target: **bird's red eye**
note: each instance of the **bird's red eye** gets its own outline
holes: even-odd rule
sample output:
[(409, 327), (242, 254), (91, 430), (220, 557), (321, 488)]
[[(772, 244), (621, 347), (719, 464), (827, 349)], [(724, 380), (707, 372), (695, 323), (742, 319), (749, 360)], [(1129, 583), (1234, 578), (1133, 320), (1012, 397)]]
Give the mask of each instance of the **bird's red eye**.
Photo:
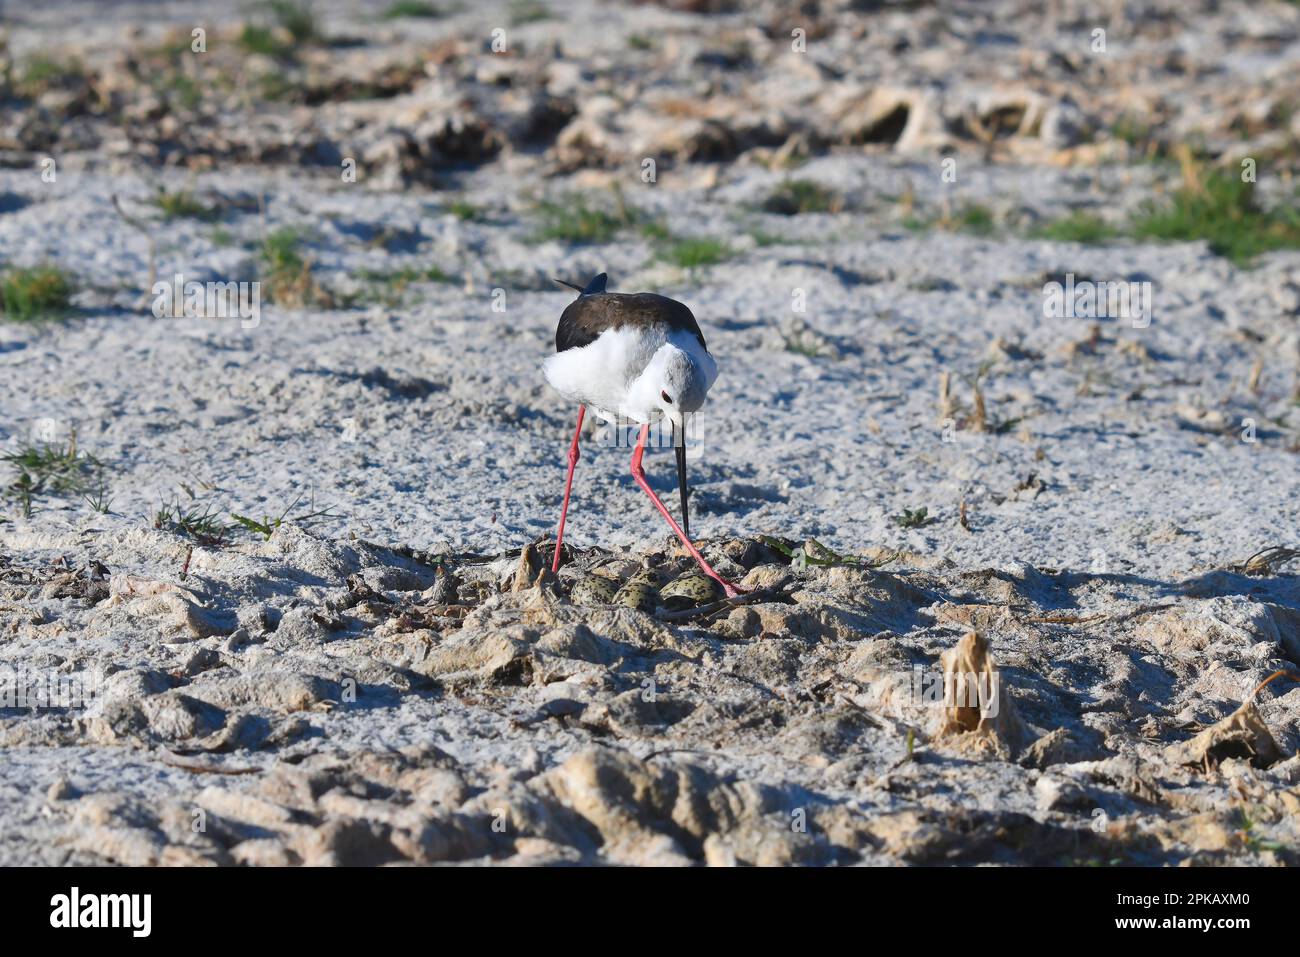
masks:
[(661, 397), (666, 403), (671, 404), (673, 400), (667, 393), (666, 391), (661, 391)]

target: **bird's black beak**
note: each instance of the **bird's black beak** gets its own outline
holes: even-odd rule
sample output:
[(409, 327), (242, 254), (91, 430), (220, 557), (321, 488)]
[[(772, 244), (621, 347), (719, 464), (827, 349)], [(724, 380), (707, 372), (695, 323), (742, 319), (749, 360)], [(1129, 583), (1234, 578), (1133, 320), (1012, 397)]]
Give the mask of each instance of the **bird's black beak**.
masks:
[(678, 428), (677, 423), (672, 423), (675, 445), (683, 530), (689, 539), (688, 485), (686, 466), (685, 428), (683, 419), (682, 427)]

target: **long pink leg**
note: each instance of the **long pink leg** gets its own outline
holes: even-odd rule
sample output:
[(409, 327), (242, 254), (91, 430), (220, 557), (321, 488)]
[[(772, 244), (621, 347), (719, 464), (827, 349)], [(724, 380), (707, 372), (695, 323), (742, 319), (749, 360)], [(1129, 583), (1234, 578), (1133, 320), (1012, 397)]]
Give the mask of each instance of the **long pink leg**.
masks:
[(739, 588), (721, 577), (707, 562), (647, 483), (642, 465), (642, 459), (649, 428), (648, 424), (642, 426), (631, 463), (631, 472), (636, 482), (649, 497), (675, 533), (706, 574), (721, 585), (728, 597), (735, 597), (743, 593)]
[(575, 431), (568, 455), (568, 471), (558, 529), (552, 568), (553, 573), (558, 572), (561, 562), (561, 549), (575, 467), (580, 458), (579, 439), (585, 414), (585, 405), (580, 405)]

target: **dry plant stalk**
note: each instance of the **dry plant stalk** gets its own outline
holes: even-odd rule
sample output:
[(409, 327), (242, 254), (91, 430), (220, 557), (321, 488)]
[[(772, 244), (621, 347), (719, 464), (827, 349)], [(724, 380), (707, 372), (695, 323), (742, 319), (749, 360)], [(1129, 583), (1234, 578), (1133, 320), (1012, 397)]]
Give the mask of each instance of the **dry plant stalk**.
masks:
[(785, 168), (799, 147), (801, 134), (791, 134), (786, 140), (769, 158), (766, 164), (769, 170), (775, 171)]
[(984, 433), (988, 431), (984, 395), (977, 381), (972, 385), (973, 397), (973, 411), (966, 424), (969, 430), (978, 433)]
[(996, 134), (986, 126), (976, 110), (968, 111), (965, 121), (967, 128), (978, 142), (986, 146), (992, 144)]
[(285, 276), (272, 281), (269, 297), (277, 304), (292, 309), (300, 309), (315, 305), (327, 307), (331, 305), (331, 298), (314, 278), (311, 272), (312, 258), (305, 257), (302, 270), (291, 276)]
[[(945, 693), (944, 719), (937, 737), (948, 740), (960, 748), (976, 753), (991, 753), (1012, 758), (1027, 742), (1029, 731), (1017, 713), (1012, 700), (1001, 682), (1000, 672), (994, 666), (987, 640), (978, 630), (966, 633), (956, 646), (941, 655)], [(977, 703), (971, 704), (971, 692), (978, 692)]]
[(1296, 682), (1300, 682), (1300, 675), (1288, 669), (1282, 669), (1273, 672), (1254, 689), (1249, 696), (1249, 700), (1253, 700), (1257, 698), (1259, 692), (1277, 678), (1285, 676)]
[(1242, 562), (1229, 566), (1228, 570), (1237, 572), (1250, 576), (1269, 576), (1275, 574), (1277, 568), (1294, 558), (1300, 557), (1300, 550), (1280, 545), (1276, 545), (1265, 548), (1254, 554)]
[(148, 244), (149, 254), (149, 271), (147, 281), (142, 294), (142, 301), (149, 304), (153, 299), (153, 289), (157, 280), (157, 247), (156, 240), (147, 227), (140, 221), (127, 214), (123, 208), (117, 195), (113, 194), (111, 199), (112, 205), (122, 219), (129, 225), (144, 235)]
[(939, 378), (938, 403), (939, 407), (939, 420), (941, 424), (946, 420), (954, 418), (957, 410), (957, 405), (951, 391), (951, 374), (946, 371), (940, 373)]
[(1264, 721), (1252, 696), (1230, 715), (1187, 741), (1177, 743), (1169, 747), (1165, 753), (1171, 763), (1210, 770), (1226, 759), (1234, 757), (1248, 759), (1256, 767), (1267, 767), (1284, 757), (1282, 751)]
[(905, 188), (899, 199), (899, 205), (901, 213), (905, 217), (911, 216), (914, 210), (915, 200), (915, 194), (910, 182)]
[(1205, 190), (1200, 165), (1194, 156), (1189, 146), (1185, 143), (1181, 143), (1173, 150), (1179, 163), (1185, 189), (1190, 193), (1203, 195)]
[(523, 549), (520, 555), (520, 560), (510, 590), (514, 592), (519, 592), (531, 589), (537, 582), (543, 563), (538, 551), (533, 544), (529, 543)]
[(1256, 359), (1252, 367), (1248, 382), (1248, 389), (1254, 394), (1259, 394), (1262, 375), (1264, 367), (1264, 359), (1261, 357)]

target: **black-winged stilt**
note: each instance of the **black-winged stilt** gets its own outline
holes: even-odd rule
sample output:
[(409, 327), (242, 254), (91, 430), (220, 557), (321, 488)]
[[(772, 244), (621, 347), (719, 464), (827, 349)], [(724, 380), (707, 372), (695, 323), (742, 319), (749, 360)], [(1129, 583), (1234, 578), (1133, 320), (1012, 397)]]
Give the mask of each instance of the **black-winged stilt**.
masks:
[[(580, 296), (564, 310), (556, 330), (556, 354), (543, 361), (543, 373), (548, 382), (566, 398), (580, 403), (577, 423), (568, 456), (568, 470), (552, 568), (559, 571), (563, 536), (575, 467), (579, 459), (579, 439), (587, 406), (604, 421), (617, 423), (620, 417), (642, 424), (631, 462), (631, 474), (705, 573), (720, 584), (729, 598), (741, 591), (714, 571), (689, 539), (685, 437), (685, 417), (701, 408), (718, 371), (691, 310), (681, 302), (652, 293), (624, 294), (606, 292), (607, 274), (601, 273), (583, 288), (561, 280), (555, 280), (578, 291)], [(661, 414), (671, 422), (674, 433), (682, 517), (680, 527), (646, 481), (642, 461), (651, 421)]]

